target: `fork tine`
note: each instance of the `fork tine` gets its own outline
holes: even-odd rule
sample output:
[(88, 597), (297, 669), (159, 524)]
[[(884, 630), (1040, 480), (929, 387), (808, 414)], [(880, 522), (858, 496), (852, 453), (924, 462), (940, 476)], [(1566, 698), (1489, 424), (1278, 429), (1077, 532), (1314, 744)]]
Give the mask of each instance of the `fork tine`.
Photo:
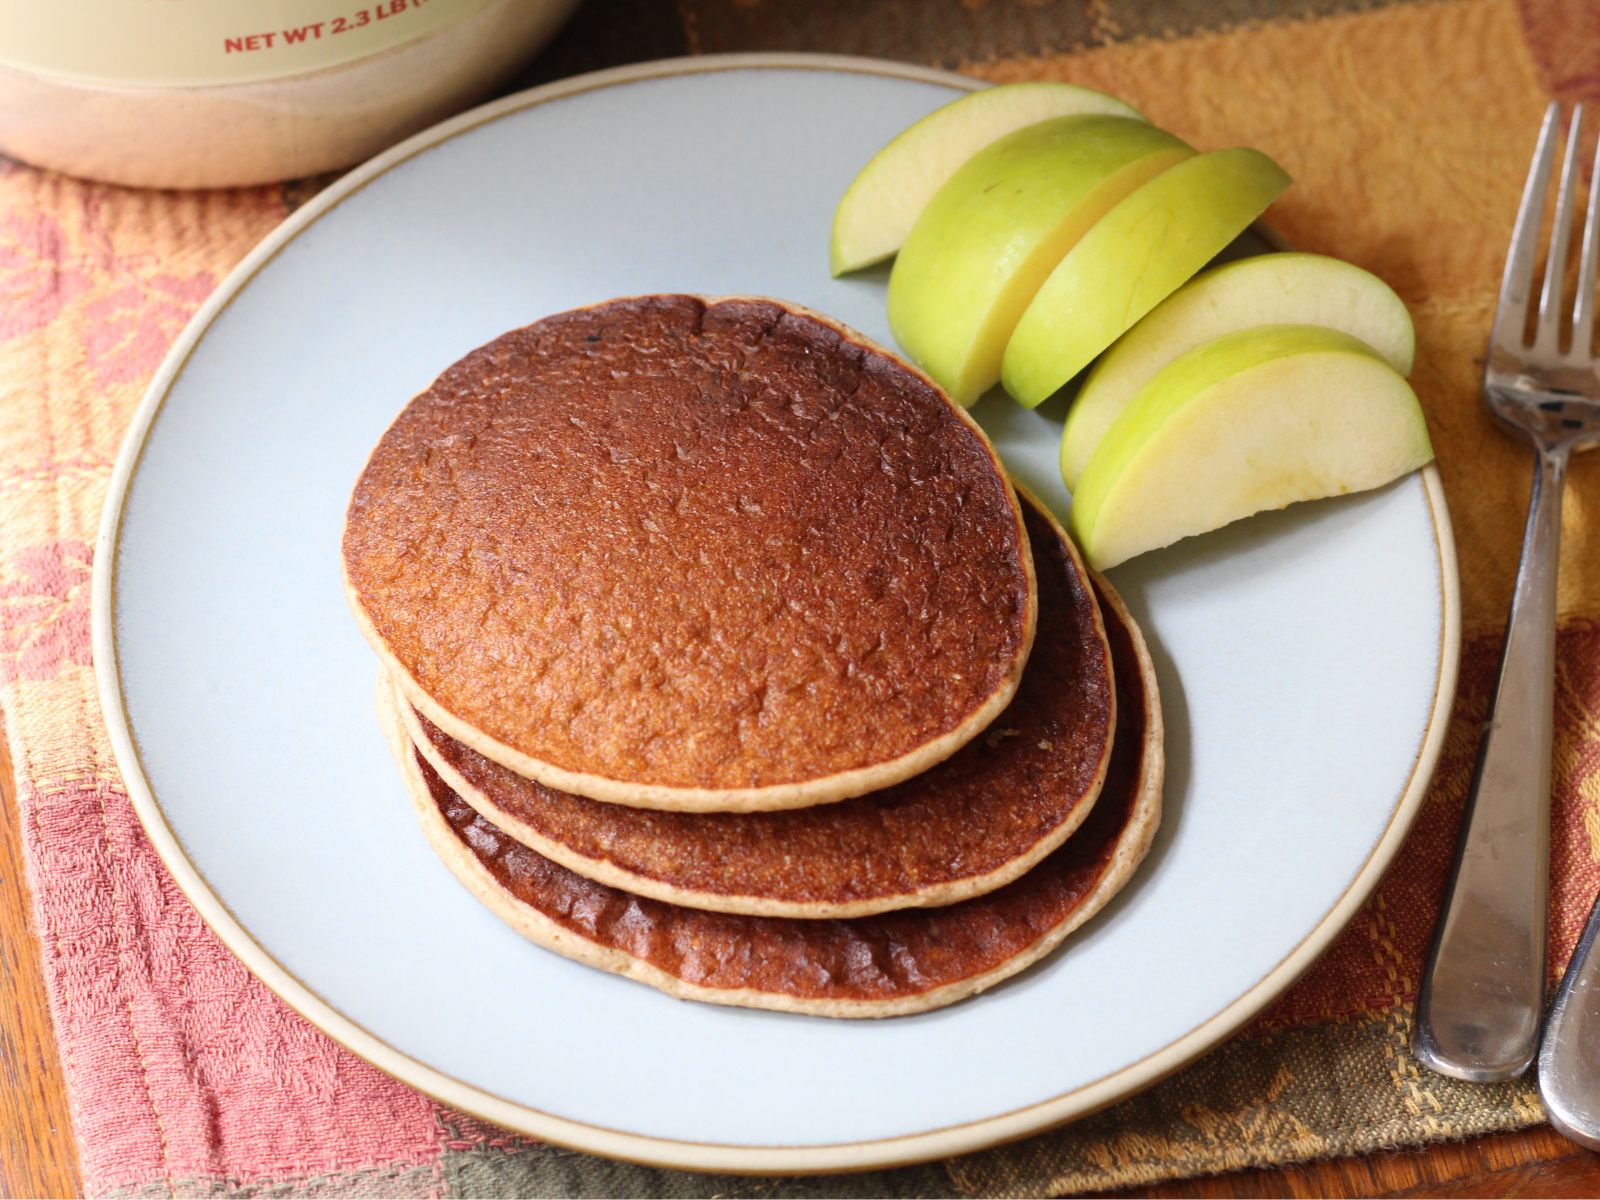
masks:
[(1552, 222), (1552, 234), (1540, 302), (1534, 350), (1557, 354), (1563, 305), (1562, 298), (1571, 233), (1574, 221), (1574, 197), (1580, 152), (1582, 109), (1581, 105), (1575, 107), (1568, 131), (1559, 192)]
[(1592, 343), (1596, 309), (1597, 262), (1600, 258), (1600, 145), (1597, 145), (1591, 176), (1573, 321), (1573, 333), (1569, 357), (1586, 362), (1592, 357)]
[(1540, 223), (1547, 191), (1560, 104), (1553, 102), (1547, 109), (1525, 185), (1510, 245), (1498, 300), (1492, 334), (1494, 345), (1511, 349), (1523, 348), (1527, 307), (1535, 261)]

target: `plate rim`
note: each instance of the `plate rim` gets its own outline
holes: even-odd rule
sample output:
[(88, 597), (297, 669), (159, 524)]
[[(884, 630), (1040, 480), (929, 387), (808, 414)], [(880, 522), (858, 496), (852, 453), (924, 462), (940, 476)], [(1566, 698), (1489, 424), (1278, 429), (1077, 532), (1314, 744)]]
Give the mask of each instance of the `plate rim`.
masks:
[(1451, 521), (1436, 461), (1420, 471), (1436, 549), (1441, 603), (1437, 672), (1428, 720), (1408, 779), (1372, 848), (1337, 900), (1295, 947), (1248, 989), (1187, 1033), (1131, 1064), (1054, 1097), (973, 1121), (887, 1138), (813, 1145), (736, 1145), (656, 1137), (574, 1120), (517, 1103), (444, 1073), (382, 1040), (315, 992), (258, 944), (191, 860), (168, 821), (143, 766), (126, 708), (116, 638), (115, 585), (123, 515), (145, 446), (169, 394), (210, 327), (248, 283), (306, 228), (369, 183), (423, 152), (498, 118), (553, 100), (646, 80), (739, 70), (809, 70), (895, 78), (971, 91), (988, 85), (985, 81), (942, 70), (869, 57), (785, 52), (692, 56), (656, 60), (585, 73), (502, 97), (424, 130), (350, 171), (283, 220), (231, 270), (194, 315), (166, 355), (136, 409), (113, 466), (95, 543), (91, 597), (91, 642), (97, 690), (115, 760), (136, 814), (160, 859), (198, 914), (229, 950), (281, 1000), (349, 1051), (392, 1077), (457, 1110), (555, 1145), (650, 1166), (720, 1173), (805, 1174), (884, 1169), (964, 1154), (1026, 1137), (1096, 1111), (1157, 1082), (1220, 1043), (1290, 986), (1344, 928), (1384, 875), (1420, 810), (1443, 747), (1458, 676), (1461, 627), (1459, 575)]

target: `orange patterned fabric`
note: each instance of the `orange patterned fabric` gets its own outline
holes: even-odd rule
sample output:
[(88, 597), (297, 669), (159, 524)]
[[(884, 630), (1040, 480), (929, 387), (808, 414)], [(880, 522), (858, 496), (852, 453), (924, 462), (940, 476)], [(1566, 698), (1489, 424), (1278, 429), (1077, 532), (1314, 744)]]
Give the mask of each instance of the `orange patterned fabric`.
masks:
[[(1527, 1082), (1472, 1088), (1421, 1071), (1405, 1049), (1414, 997), (1495, 672), (1530, 476), (1528, 456), (1486, 420), (1477, 397), (1479, 362), (1509, 224), (1538, 118), (1548, 99), (1600, 99), (1600, 15), (1584, 0), (663, 0), (589, 4), (528, 79), (687, 51), (812, 50), (879, 55), (960, 69), (990, 81), (1061, 78), (1114, 91), (1199, 146), (1256, 145), (1276, 156), (1297, 182), (1268, 218), (1297, 246), (1347, 257), (1389, 279), (1413, 310), (1419, 335), (1415, 382), (1434, 434), (1460, 546), (1466, 636), (1459, 696), (1430, 798), (1392, 871), (1327, 955), (1242, 1034), (1155, 1088), (1064, 1129), (957, 1161), (834, 1181), (731, 1180), (627, 1166), (551, 1149), (451, 1113), (356, 1061), (275, 1001), (201, 925), (151, 851), (130, 811), (97, 714), (87, 629), (91, 547), (110, 468), (137, 397), (185, 321), (226, 272), (312, 185), (208, 193), (128, 192), (0, 162), (0, 709), (16, 769), (26, 863), (86, 1188), (97, 1195), (305, 1194), (414, 1195), (991, 1194), (1100, 1191), (1141, 1181), (1423, 1142), (1534, 1123), (1542, 1114)], [(1574, 462), (1566, 505), (1558, 655), (1551, 964), (1560, 971), (1600, 882), (1600, 455)]]

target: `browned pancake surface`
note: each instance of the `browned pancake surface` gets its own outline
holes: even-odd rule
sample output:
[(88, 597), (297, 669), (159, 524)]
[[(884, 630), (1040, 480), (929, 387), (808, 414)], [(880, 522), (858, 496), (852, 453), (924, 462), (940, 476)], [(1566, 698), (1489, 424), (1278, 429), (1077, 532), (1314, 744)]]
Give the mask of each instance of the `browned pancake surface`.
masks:
[(1012, 693), (1032, 636), (1034, 597), (1018, 508), (987, 439), (920, 374), (817, 317), (766, 300), (626, 299), (556, 316), (502, 336), (456, 363), (408, 406), (383, 437), (358, 481), (349, 507), (343, 547), (347, 584), (366, 631), (413, 698), (452, 733), (519, 771), (603, 800), (680, 807), (647, 789), (685, 789), (695, 806), (768, 807), (757, 792), (784, 788), (783, 805), (835, 799), (902, 779), (947, 755), (982, 728)]
[(1038, 635), (1016, 696), (987, 732), (923, 775), (870, 795), (833, 804), (777, 812), (691, 814), (649, 811), (588, 800), (524, 778), (456, 741), (414, 710), (407, 714), (411, 736), (452, 788), (506, 833), (589, 878), (666, 900), (725, 911), (788, 916), (851, 916), (911, 906), (949, 903), (1008, 883), (1066, 838), (1081, 821), (1098, 794), (1111, 744), (1115, 690), (1106, 636), (1087, 576), (1063, 530), (1028, 496), (1023, 507), (1039, 591)]
[(1116, 658), (1120, 713), (1111, 763), (1101, 798), (1077, 833), (1033, 870), (1005, 888), (946, 908), (911, 910), (847, 920), (808, 921), (714, 913), (644, 899), (578, 876), (503, 834), (451, 791), (413, 747), (403, 746), (414, 778), (426, 783), (424, 824), (447, 863), (491, 907), (527, 935), (565, 954), (694, 999), (842, 1016), (874, 1016), (916, 1011), (951, 1002), (1002, 979), (1046, 953), (1123, 885), (1146, 853), (1159, 819), (1162, 762), (1159, 715), (1146, 657), (1119, 601), (1107, 604), (1107, 624)]

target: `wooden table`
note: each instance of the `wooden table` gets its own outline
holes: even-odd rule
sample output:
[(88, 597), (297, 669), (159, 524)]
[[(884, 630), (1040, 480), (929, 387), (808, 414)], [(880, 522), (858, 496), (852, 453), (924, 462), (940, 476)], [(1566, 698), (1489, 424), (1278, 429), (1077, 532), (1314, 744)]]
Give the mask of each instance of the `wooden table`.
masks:
[[(0, 1131), (0, 1197), (74, 1197), (82, 1191), (60, 1068), (46, 1005), (38, 944), (30, 926), (28, 897), (22, 873), (14, 777), (0, 735), (0, 793), (5, 809), (0, 825)], [(1156, 1197), (1390, 1196), (1499, 1197), (1600, 1195), (1600, 1156), (1585, 1151), (1543, 1127), (1522, 1133), (1490, 1136), (1420, 1151), (1326, 1161), (1288, 1170), (1243, 1172), (1137, 1190), (1126, 1194)]]

